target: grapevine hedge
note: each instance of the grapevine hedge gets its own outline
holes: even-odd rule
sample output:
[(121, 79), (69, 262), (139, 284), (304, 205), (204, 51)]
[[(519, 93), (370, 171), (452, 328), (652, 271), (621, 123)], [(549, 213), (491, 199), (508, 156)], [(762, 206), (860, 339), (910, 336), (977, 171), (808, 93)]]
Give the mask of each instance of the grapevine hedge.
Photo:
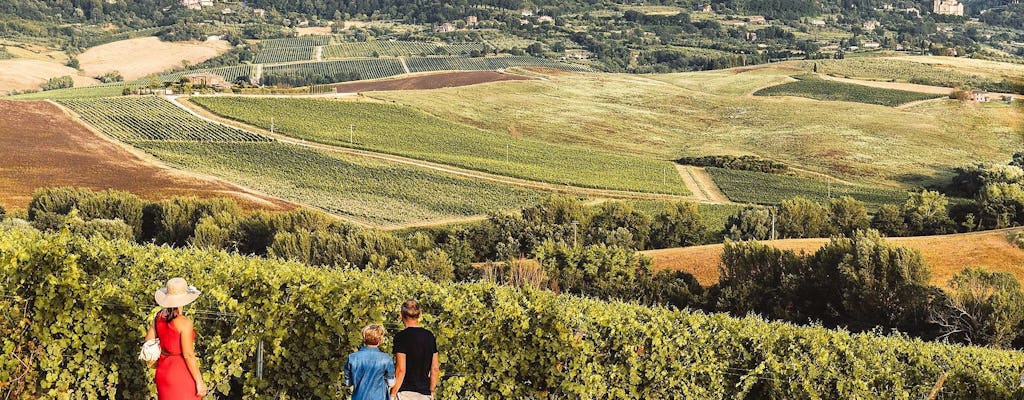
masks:
[[(244, 398), (344, 398), (341, 373), (345, 355), (359, 344), (358, 328), (369, 322), (391, 322), (399, 303), (408, 298), (420, 299), (426, 310), (425, 325), (437, 334), (444, 375), (437, 396), (442, 399), (551, 398), (620, 399), (652, 398), (867, 399), (923, 399), (941, 374), (949, 372), (941, 397), (984, 399), (1009, 398), (1024, 358), (1020, 353), (928, 343), (897, 337), (882, 337), (783, 324), (598, 301), (484, 284), (439, 285), (422, 278), (378, 272), (312, 268), (294, 263), (248, 258), (216, 252), (149, 247), (75, 237), (66, 232), (50, 236), (24, 229), (0, 232), (0, 317), (0, 347), (0, 381), (13, 384), (0, 389), (17, 391), (14, 398), (57, 398), (90, 399), (152, 396), (151, 374), (134, 356), (154, 310), (151, 294), (169, 277), (184, 276), (204, 290), (204, 296), (186, 311), (196, 320), (201, 368), (216, 395), (230, 394)], [(265, 352), (262, 379), (255, 372), (256, 350), (262, 341)]]

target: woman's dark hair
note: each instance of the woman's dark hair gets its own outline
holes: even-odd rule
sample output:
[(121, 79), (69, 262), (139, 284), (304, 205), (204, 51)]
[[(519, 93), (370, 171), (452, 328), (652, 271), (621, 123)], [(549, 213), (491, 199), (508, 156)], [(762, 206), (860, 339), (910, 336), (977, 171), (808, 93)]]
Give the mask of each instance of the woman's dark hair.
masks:
[(169, 323), (178, 316), (178, 308), (164, 308), (158, 315), (163, 318), (164, 318), (167, 323)]

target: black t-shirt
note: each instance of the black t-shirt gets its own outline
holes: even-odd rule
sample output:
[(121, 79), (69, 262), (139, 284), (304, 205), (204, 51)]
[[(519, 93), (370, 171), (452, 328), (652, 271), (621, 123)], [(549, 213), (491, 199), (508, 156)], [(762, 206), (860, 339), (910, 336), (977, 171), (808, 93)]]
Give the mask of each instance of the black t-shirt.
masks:
[(394, 354), (402, 353), (406, 355), (406, 373), (400, 391), (408, 391), (420, 393), (426, 395), (430, 395), (430, 379), (429, 374), (431, 369), (433, 355), (438, 352), (435, 336), (429, 331), (421, 327), (409, 327), (395, 334), (394, 345)]

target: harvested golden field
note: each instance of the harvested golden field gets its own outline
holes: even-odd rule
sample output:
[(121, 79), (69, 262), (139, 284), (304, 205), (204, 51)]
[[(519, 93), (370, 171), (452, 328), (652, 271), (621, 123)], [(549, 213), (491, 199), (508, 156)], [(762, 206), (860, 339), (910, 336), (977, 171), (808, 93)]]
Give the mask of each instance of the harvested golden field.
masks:
[(86, 187), (94, 190), (113, 189), (128, 191), (147, 199), (155, 200), (178, 195), (193, 195), (201, 197), (232, 197), (246, 208), (255, 209), (284, 210), (295, 208), (293, 204), (257, 193), (239, 186), (203, 176), (195, 175), (161, 166), (119, 144), (96, 134), (54, 105), (47, 102), (0, 101), (0, 142), (4, 143), (3, 157), (0, 157), (0, 206), (23, 208), (27, 206), (35, 189), (43, 187), (70, 186)]
[(210, 40), (203, 42), (165, 42), (156, 37), (144, 37), (114, 42), (94, 47), (77, 56), (84, 75), (96, 77), (111, 71), (119, 71), (126, 80), (133, 80), (171, 69), (181, 68), (184, 59), (191, 65), (197, 64), (227, 52), (230, 48), (230, 44), (222, 40)]
[[(1019, 280), (1024, 281), (1024, 250), (1013, 245), (1007, 238), (1008, 233), (1020, 228), (962, 234), (886, 239), (893, 243), (919, 250), (932, 272), (931, 284), (943, 286), (957, 273), (968, 267), (980, 267), (991, 270), (1013, 273)], [(710, 285), (718, 282), (721, 256), (723, 252), (723, 244), (647, 251), (642, 252), (653, 259), (655, 270), (669, 269), (686, 271), (694, 275), (702, 285)], [(828, 243), (829, 239), (789, 239), (764, 242), (780, 249), (811, 253)]]
[(0, 60), (0, 96), (15, 90), (38, 89), (52, 77), (72, 76), (76, 87), (93, 85), (99, 83), (96, 79), (78, 75), (79, 71), (58, 63), (33, 59), (12, 59), (8, 60)]

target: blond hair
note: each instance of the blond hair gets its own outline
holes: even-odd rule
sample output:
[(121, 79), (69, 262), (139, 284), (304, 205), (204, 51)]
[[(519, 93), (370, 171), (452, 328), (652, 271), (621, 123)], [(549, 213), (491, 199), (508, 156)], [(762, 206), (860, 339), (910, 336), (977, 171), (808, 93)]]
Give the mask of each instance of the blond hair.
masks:
[(364, 327), (361, 331), (361, 336), (365, 345), (373, 346), (377, 346), (381, 344), (383, 340), (385, 333), (385, 329), (381, 325), (377, 324), (371, 324)]

